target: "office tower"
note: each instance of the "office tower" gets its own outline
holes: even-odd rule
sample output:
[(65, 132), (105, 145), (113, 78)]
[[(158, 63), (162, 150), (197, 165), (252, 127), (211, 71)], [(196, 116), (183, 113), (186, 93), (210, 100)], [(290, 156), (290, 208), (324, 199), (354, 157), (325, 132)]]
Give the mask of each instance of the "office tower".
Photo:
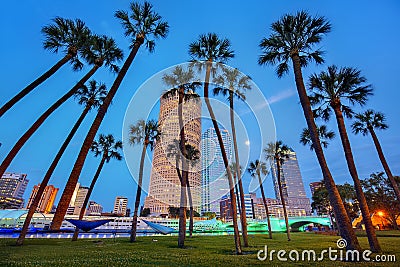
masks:
[(89, 203), (87, 211), (87, 215), (101, 215), (102, 211), (103, 213), (103, 209), (102, 205), (99, 204), (94, 201), (89, 201)]
[(88, 191), (89, 189), (88, 187), (84, 187), (79, 184), (81, 183), (77, 183), (68, 208), (67, 210), (67, 214), (70, 215), (79, 215), (85, 199)]
[(128, 200), (126, 197), (118, 196), (117, 196), (115, 200), (114, 206), (113, 213), (119, 215), (124, 216), (126, 215)]
[(23, 196), (29, 181), (26, 174), (12, 173), (7, 172), (2, 175), (0, 182), (0, 206), (3, 208), (22, 208), (24, 203)]
[[(209, 212), (213, 212), (220, 216), (220, 198), (229, 192), (229, 184), (226, 177), (225, 167), (217, 136), (214, 128), (208, 128), (202, 135), (201, 151), (202, 169), (201, 175), (202, 187), (202, 191), (201, 195), (202, 199), (201, 213)], [(228, 159), (231, 163), (233, 147), (231, 137), (228, 131), (222, 128), (221, 133), (223, 142)]]
[[(49, 185), (47, 186), (46, 186), (37, 206), (36, 210), (37, 212), (46, 213), (50, 213), (52, 210), (55, 199), (58, 192), (59, 188), (55, 188), (53, 185)], [(29, 198), (28, 204), (26, 208), (29, 209), (33, 202), (36, 196), (40, 186), (40, 182), (38, 185), (35, 185)]]
[[(162, 96), (160, 100), (160, 111), (158, 120), (162, 134), (160, 140), (155, 143), (148, 196), (146, 197), (144, 207), (149, 208), (151, 213), (168, 214), (168, 210), (169, 206), (180, 207), (180, 193), (181, 189), (180, 182), (175, 166), (175, 156), (167, 157), (168, 149), (169, 145), (174, 144), (174, 140), (179, 140), (178, 103), (178, 94), (166, 96)], [(183, 119), (186, 141), (189, 144), (200, 150), (201, 129), (201, 101), (192, 99), (184, 101), (183, 108)], [(196, 211), (200, 211), (201, 199), (201, 181), (200, 164), (189, 167), (189, 181), (192, 197), (193, 206)]]
[(315, 191), (324, 186), (322, 182), (320, 181), (316, 182), (313, 182), (309, 184), (312, 196), (314, 196)]
[[(281, 167), (281, 179), (283, 195), (287, 205), (293, 208), (300, 208), (306, 211), (307, 215), (311, 215), (311, 210), (310, 199), (306, 195), (304, 186), (303, 181), (299, 167), (296, 154), (292, 149), (289, 153), (289, 157), (284, 159), (284, 163)], [(276, 163), (272, 164), (272, 174), (274, 185), (275, 194), (277, 199), (280, 200), (279, 187), (278, 187)]]

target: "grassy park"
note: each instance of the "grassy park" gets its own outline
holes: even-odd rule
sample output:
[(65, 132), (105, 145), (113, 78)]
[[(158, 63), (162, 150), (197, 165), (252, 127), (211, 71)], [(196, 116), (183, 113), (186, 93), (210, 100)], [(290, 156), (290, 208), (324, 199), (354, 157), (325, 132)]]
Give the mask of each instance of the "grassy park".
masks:
[[(177, 236), (138, 237), (137, 243), (131, 244), (127, 238), (107, 239), (85, 239), (74, 242), (63, 239), (28, 239), (23, 247), (16, 247), (14, 239), (0, 239), (0, 266), (152, 266), (156, 265), (161, 266), (239, 266), (270, 265), (269, 259), (260, 262), (257, 258), (257, 252), (268, 244), (268, 250), (278, 250), (283, 249), (287, 251), (295, 249), (299, 251), (313, 249), (318, 253), (324, 249), (331, 247), (336, 249), (337, 236), (321, 235), (313, 233), (293, 233), (292, 241), (288, 242), (285, 234), (274, 234), (273, 240), (269, 240), (266, 235), (250, 235), (250, 248), (244, 248), (244, 255), (236, 256), (232, 236), (196, 236), (186, 239), (184, 250), (177, 248)], [(400, 231), (382, 231), (377, 233), (383, 249), (383, 254), (393, 254), (400, 258)], [(326, 258), (323, 262), (282, 262), (278, 261), (275, 253), (273, 263), (282, 266), (332, 266), (332, 262)], [(357, 264), (345, 262), (340, 262), (339, 266), (377, 266), (398, 266), (398, 262), (372, 263), (365, 262)], [(368, 242), (363, 233), (359, 233), (359, 239), (363, 248), (368, 248)]]

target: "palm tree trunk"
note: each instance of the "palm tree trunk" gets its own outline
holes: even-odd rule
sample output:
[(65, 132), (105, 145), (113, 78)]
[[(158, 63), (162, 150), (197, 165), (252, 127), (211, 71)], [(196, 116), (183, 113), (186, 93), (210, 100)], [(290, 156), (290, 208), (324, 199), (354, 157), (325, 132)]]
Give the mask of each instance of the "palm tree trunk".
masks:
[[(99, 177), (101, 171), (103, 167), (106, 160), (107, 155), (105, 154), (103, 154), (103, 156), (98, 167), (90, 185), (89, 189), (85, 197), (85, 199), (81, 208), (79, 216), (79, 220), (82, 220), (86, 210), (89, 199), (96, 183)], [(74, 233), (72, 240), (73, 241), (77, 241), (79, 232), (79, 228), (76, 227)]]
[(53, 161), (46, 173), (40, 185), (37, 193), (31, 205), (27, 214), (20, 234), (17, 240), (16, 245), (23, 245), (31, 220), (35, 212), (40, 201), (40, 199), (54, 171), (58, 163), (69, 144), (78, 129), (89, 111), (90, 107), (86, 106), (84, 110), (78, 119), (67, 137), (53, 160)]
[[(240, 200), (240, 195), (238, 187), (238, 181), (237, 183), (236, 173), (233, 173), (233, 174), (235, 189), (236, 198), (238, 210), (239, 210), (239, 214), (243, 213), (242, 212)], [(243, 224), (242, 227), (243, 229)]]
[(128, 57), (124, 63), (111, 88), (100, 107), (93, 123), (89, 130), (82, 146), (67, 183), (58, 205), (57, 209), (52, 222), (51, 229), (54, 230), (59, 230), (63, 220), (76, 185), (84, 164), (86, 158), (92, 143), (103, 119), (120, 85), (135, 57), (144, 40), (143, 38), (136, 38), (136, 41)]
[(243, 186), (242, 183), (240, 165), (239, 155), (237, 143), (236, 131), (235, 127), (234, 110), (234, 102), (233, 90), (229, 90), (230, 97), (229, 95), (230, 107), (230, 119), (232, 132), (232, 136), (234, 147), (236, 167), (236, 172), (238, 179), (239, 188), (240, 196), (240, 203), (241, 207), (240, 216), (242, 228), (242, 234), (244, 245), (244, 247), (249, 247), (248, 238), (247, 223), (245, 203)]
[(372, 223), (371, 216), (365, 197), (360, 180), (359, 179), (352, 152), (346, 129), (342, 112), (340, 108), (340, 103), (332, 106), (334, 110), (341, 139), (343, 147), (348, 168), (353, 180), (356, 193), (365, 226), (368, 239), (371, 251), (377, 253), (381, 252), (381, 248), (380, 246)]
[(209, 82), (210, 78), (211, 66), (212, 62), (207, 61), (207, 65), (206, 74), (204, 86), (204, 99), (211, 117), (214, 128), (215, 129), (219, 144), (224, 163), (227, 173), (230, 191), (231, 207), (234, 232), (234, 236), (235, 244), (236, 254), (242, 254), (239, 230), (238, 228), (237, 215), (236, 200), (235, 198), (234, 187), (231, 170), (230, 171), (229, 162), (226, 153), (221, 133), (216, 118), (209, 100)]
[(139, 173), (138, 185), (136, 194), (135, 205), (133, 214), (132, 227), (131, 226), (130, 242), (135, 242), (136, 240), (137, 224), (138, 212), (141, 196), (142, 187), (143, 175), (144, 164), (146, 152), (146, 150), (148, 143), (148, 139), (145, 141), (143, 145), (141, 157)]
[(279, 157), (277, 160), (276, 158), (277, 172), (277, 179), (280, 197), (281, 202), (283, 210), (286, 229), (288, 241), (291, 241), (290, 232), (290, 227), (288, 222), (288, 218), (285, 200), (283, 194), (281, 179), (281, 163)]
[(264, 205), (267, 218), (268, 230), (269, 234), (269, 238), (272, 239), (272, 231), (270, 222), (269, 211), (265, 196), (265, 195), (261, 178), (260, 174), (259, 173), (257, 174), (260, 187), (262, 197)]
[(96, 72), (99, 67), (98, 65), (94, 65), (92, 69), (71, 89), (63, 96), (59, 99), (41, 115), (23, 135), (17, 142), (14, 146), (10, 151), (3, 161), (0, 167), (0, 177), (2, 176), (22, 147), (52, 113), (71, 97), (75, 94), (78, 89)]
[(328, 192), (329, 200), (334, 211), (337, 221), (340, 234), (347, 242), (347, 249), (356, 250), (361, 250), (359, 243), (345, 209), (326, 161), (319, 138), (312, 111), (309, 99), (307, 95), (303, 79), (299, 54), (295, 53), (292, 57), (292, 60), (295, 77), (296, 86), (303, 111), (306, 120), (310, 135), (317, 158), (323, 174), (325, 186)]
[(189, 179), (188, 178), (186, 182), (187, 184), (187, 190), (189, 205), (189, 214), (190, 218), (189, 225), (189, 237), (192, 237), (194, 226), (194, 215), (193, 202), (191, 192)]
[(397, 198), (399, 202), (400, 200), (400, 190), (398, 185), (393, 176), (385, 157), (381, 146), (379, 141), (373, 128), (372, 127), (368, 127), (368, 129), (371, 135), (377, 151), (379, 158), (384, 169), (393, 188)]
[(10, 100), (6, 103), (0, 108), (0, 116), (1, 118), (4, 114), (6, 112), (11, 108), (19, 101), (38, 86), (50, 77), (65, 64), (73, 57), (73, 55), (68, 53), (67, 55), (66, 55), (54, 65), (47, 71), (30, 84), (22, 90)]

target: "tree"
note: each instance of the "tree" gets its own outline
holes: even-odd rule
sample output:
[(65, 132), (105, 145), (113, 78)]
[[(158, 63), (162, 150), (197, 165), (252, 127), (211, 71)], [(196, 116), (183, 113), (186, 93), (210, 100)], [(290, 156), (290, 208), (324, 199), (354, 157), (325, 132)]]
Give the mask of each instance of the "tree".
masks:
[(140, 213), (140, 217), (148, 217), (146, 216), (150, 215), (150, 209), (148, 208), (143, 208), (141, 212)]
[[(0, 175), (4, 173), (20, 150), (23, 146), (53, 112), (57, 109), (77, 92), (89, 79), (104, 64), (109, 67), (114, 71), (118, 69), (113, 62), (121, 60), (123, 55), (121, 50), (116, 46), (114, 40), (105, 36), (101, 37), (91, 37), (91, 43), (95, 41), (103, 45), (90, 45), (90, 49), (88, 47), (85, 57), (88, 62), (94, 64), (90, 71), (72, 88), (63, 96), (60, 98), (42, 114), (22, 136), (17, 142), (7, 155), (0, 166)], [(89, 50), (91, 55), (87, 54)]]
[(43, 27), (42, 32), (45, 36), (45, 40), (43, 45), (44, 49), (49, 50), (54, 53), (58, 53), (61, 49), (65, 53), (64, 57), (60, 60), (47, 71), (26, 87), (0, 108), (0, 118), (11, 108), (19, 101), (29, 93), (59, 70), (62, 66), (68, 62), (72, 63), (73, 70), (77, 71), (82, 69), (83, 65), (79, 57), (79, 51), (87, 45), (87, 40), (90, 35), (90, 31), (83, 21), (79, 19), (72, 20), (59, 17), (57, 17), (52, 20), (55, 23)]
[(174, 218), (178, 218), (180, 213), (180, 209), (179, 207), (175, 207), (172, 206), (168, 207), (168, 213), (170, 217)]
[(222, 67), (222, 74), (214, 78), (213, 82), (218, 85), (213, 91), (214, 95), (221, 94), (225, 96), (228, 95), (228, 99), (230, 106), (230, 118), (232, 134), (232, 138), (234, 146), (235, 163), (236, 161), (235, 167), (236, 175), (238, 178), (240, 201), (241, 210), (240, 215), (242, 227), (242, 235), (245, 248), (249, 246), (248, 241), (247, 226), (247, 222), (245, 206), (244, 193), (242, 181), (242, 176), (240, 168), (240, 162), (237, 141), (235, 124), (234, 111), (234, 97), (236, 97), (240, 100), (245, 100), (245, 90), (250, 90), (251, 88), (249, 82), (251, 77), (244, 75), (237, 69), (231, 69), (227, 67)]
[(248, 167), (247, 170), (254, 179), (257, 176), (262, 197), (265, 210), (267, 219), (268, 228), (269, 238), (272, 239), (272, 231), (270, 221), (270, 216), (268, 206), (267, 204), (263, 186), (263, 183), (261, 178), (261, 174), (265, 177), (268, 173), (266, 165), (266, 163), (259, 160), (255, 160), (254, 162), (250, 162)]
[(360, 71), (354, 68), (344, 67), (339, 69), (334, 65), (328, 67), (328, 70), (320, 73), (311, 75), (309, 79), (309, 88), (312, 93), (310, 97), (311, 105), (315, 108), (314, 113), (317, 117), (321, 117), (323, 120), (328, 121), (332, 111), (334, 112), (349, 172), (354, 182), (354, 185), (363, 218), (370, 247), (373, 252), (380, 252), (381, 250), (378, 240), (375, 233), (375, 229), (372, 224), (371, 216), (369, 210), (362, 188), (355, 164), (353, 155), (344, 120), (344, 115), (348, 118), (352, 118), (353, 112), (351, 105), (358, 104), (362, 106), (366, 103), (368, 96), (372, 95), (372, 90), (371, 85), (366, 84), (366, 78), (361, 75)]
[[(235, 192), (237, 204), (240, 216), (243, 212), (243, 206), (240, 200), (241, 194), (238, 187), (238, 181), (237, 176), (238, 178), (237, 169), (236, 165), (237, 166), (236, 162), (232, 162), (230, 165), (230, 169), (232, 170), (233, 180), (235, 188)], [(225, 175), (227, 178), (227, 174), (225, 171)], [(239, 168), (240, 168), (241, 171), (241, 165)], [(242, 227), (243, 229), (243, 225), (242, 223)], [(245, 210), (244, 211), (245, 213)]]
[[(176, 166), (179, 178), (180, 176), (181, 188), (180, 217), (179, 224), (179, 230), (178, 247), (182, 248), (184, 247), (184, 243), (186, 231), (186, 190), (189, 181), (188, 176), (188, 166), (185, 158), (188, 158), (186, 147), (186, 139), (183, 119), (183, 110), (184, 102), (194, 99), (198, 100), (198, 95), (194, 93), (196, 88), (201, 84), (193, 81), (195, 75), (194, 71), (190, 68), (188, 70), (184, 70), (182, 66), (178, 66), (173, 69), (172, 74), (167, 74), (162, 77), (164, 83), (172, 88), (162, 96), (166, 98), (178, 94), (178, 111), (179, 133), (179, 149), (180, 153), (176, 153), (175, 157), (181, 156), (182, 168), (182, 174), (180, 174), (179, 167)], [(191, 207), (191, 221), (193, 224), (193, 207)], [(190, 188), (188, 188), (189, 197), (191, 200)], [(180, 161), (177, 158), (177, 163)], [(192, 232), (190, 232), (191, 237)]]
[(382, 172), (370, 174), (370, 177), (361, 181), (362, 185), (364, 189), (366, 198), (369, 206), (372, 212), (376, 214), (379, 212), (380, 215), (389, 221), (394, 229), (398, 230), (397, 220), (400, 215), (400, 204), (396, 197), (395, 193), (392, 187), (389, 179), (383, 176), (385, 174)]
[(314, 50), (314, 47), (321, 42), (323, 36), (330, 32), (331, 28), (331, 24), (323, 17), (313, 17), (303, 10), (293, 15), (287, 14), (271, 25), (271, 35), (267, 38), (263, 38), (259, 45), (263, 52), (258, 61), (260, 65), (270, 64), (278, 66), (276, 70), (277, 76), (281, 77), (289, 72), (289, 61), (292, 62), (296, 85), (300, 101), (310, 134), (311, 139), (314, 146), (314, 150), (323, 174), (324, 182), (329, 194), (329, 199), (337, 218), (340, 234), (347, 242), (347, 249), (352, 249), (361, 250), (359, 243), (340, 197), (333, 178), (326, 161), (318, 135), (311, 107), (304, 83), (302, 72), (302, 68), (307, 66), (312, 60), (318, 64), (324, 63), (321, 50)]
[(146, 1), (143, 4), (135, 3), (131, 3), (130, 8), (133, 14), (129, 15), (126, 11), (116, 11), (115, 16), (120, 19), (125, 30), (125, 35), (131, 37), (131, 50), (127, 58), (113, 83), (109, 92), (103, 102), (90, 128), (82, 145), (78, 156), (75, 162), (64, 191), (65, 193), (61, 198), (51, 226), (51, 230), (59, 230), (63, 220), (79, 176), (81, 172), (92, 142), (116, 93), (122, 82), (140, 47), (144, 43), (150, 52), (154, 52), (155, 42), (151, 37), (158, 38), (166, 38), (169, 27), (167, 23), (162, 21), (162, 17), (153, 11), (152, 5)]
[(381, 146), (374, 129), (383, 130), (387, 129), (388, 125), (385, 122), (385, 117), (383, 113), (373, 111), (370, 109), (364, 112), (356, 114), (355, 117), (356, 121), (352, 125), (353, 132), (356, 134), (360, 133), (365, 136), (370, 133), (377, 151), (379, 158), (397, 197), (398, 201), (400, 201), (400, 189), (393, 176), (385, 157)]
[[(118, 161), (122, 160), (122, 156), (119, 151), (122, 149), (122, 141), (116, 141), (113, 135), (110, 134), (106, 135), (100, 134), (98, 140), (93, 142), (91, 147), (91, 151), (93, 152), (95, 157), (101, 156), (101, 159), (95, 174), (93, 178), (81, 208), (79, 216), (79, 220), (82, 220), (85, 214), (87, 205), (89, 201), (91, 194), (98, 179), (104, 164), (109, 162), (112, 158), (118, 160)], [(79, 230), (76, 226), (74, 234), (71, 241), (76, 241), (78, 238)]]
[(137, 219), (137, 215), (139, 207), (141, 195), (142, 187), (143, 174), (144, 162), (147, 148), (150, 147), (151, 150), (153, 150), (155, 143), (155, 141), (159, 139), (161, 135), (159, 128), (158, 122), (154, 120), (150, 120), (146, 122), (144, 120), (140, 120), (134, 125), (130, 125), (129, 136), (129, 143), (132, 145), (142, 145), (142, 151), (140, 164), (139, 171), (138, 185), (136, 195), (134, 211), (133, 216), (132, 226), (130, 238), (130, 242), (136, 242)]
[(278, 185), (280, 198), (284, 214), (284, 216), (287, 232), (287, 236), (289, 242), (291, 240), (290, 233), (290, 227), (288, 222), (288, 218), (285, 200), (285, 195), (284, 197), (283, 192), (281, 178), (282, 171), (285, 160), (289, 157), (290, 150), (291, 150), (288, 146), (283, 144), (282, 141), (276, 141), (278, 142), (268, 144), (264, 151), (266, 154), (266, 159), (272, 162), (273, 166), (272, 170), (276, 172), (277, 181)]
[[(319, 137), (321, 144), (326, 149), (329, 143), (328, 141), (331, 140), (335, 137), (335, 132), (331, 131), (328, 130), (326, 125), (320, 125), (322, 126), (317, 126), (317, 133)], [(308, 128), (304, 128), (300, 137), (300, 143), (301, 143), (306, 146), (306, 145), (310, 145), (310, 150), (314, 150), (309, 130)]]
[(41, 183), (34, 199), (30, 207), (25, 219), (24, 224), (16, 244), (18, 245), (22, 245), (25, 239), (26, 234), (28, 231), (31, 220), (35, 212), (40, 201), (42, 195), (51, 177), (61, 158), (75, 134), (79, 128), (84, 119), (91, 109), (98, 108), (101, 104), (107, 92), (105, 84), (100, 84), (93, 80), (89, 82), (89, 88), (85, 85), (78, 89), (77, 93), (75, 95), (78, 99), (78, 103), (85, 106), (84, 110), (76, 122), (65, 140), (56, 155), (46, 173)]
[(224, 146), (221, 132), (209, 99), (209, 86), (213, 63), (224, 63), (229, 59), (234, 57), (234, 53), (231, 49), (230, 41), (227, 39), (221, 39), (214, 33), (210, 33), (206, 34), (200, 35), (197, 41), (193, 42), (189, 45), (189, 53), (194, 61), (205, 61), (197, 65), (201, 68), (205, 66), (206, 70), (204, 84), (204, 99), (212, 121), (218, 140), (225, 167), (227, 172), (230, 191), (231, 204), (234, 233), (235, 246), (236, 254), (242, 254), (239, 231), (237, 221), (237, 214), (235, 194), (231, 171), (229, 167), (229, 163)]

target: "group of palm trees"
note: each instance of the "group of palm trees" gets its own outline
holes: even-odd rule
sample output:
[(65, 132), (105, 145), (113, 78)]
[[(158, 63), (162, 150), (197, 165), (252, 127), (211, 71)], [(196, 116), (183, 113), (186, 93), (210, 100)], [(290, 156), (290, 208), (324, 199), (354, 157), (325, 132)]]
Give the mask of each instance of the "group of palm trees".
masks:
[[(42, 114), (22, 136), (4, 159), (0, 167), (0, 176), (4, 173), (16, 155), (33, 134), (55, 110), (75, 94), (79, 99), (79, 103), (86, 106), (60, 149), (41, 183), (37, 196), (30, 208), (17, 244), (22, 245), (32, 216), (36, 209), (41, 195), (60, 159), (81, 123), (90, 110), (96, 108), (97, 113), (87, 133), (66, 184), (51, 225), (51, 230), (58, 230), (63, 220), (89, 151), (94, 151), (96, 156), (101, 154), (101, 160), (90, 188), (90, 194), (104, 164), (112, 158), (121, 159), (118, 150), (122, 148), (122, 143), (111, 136), (100, 135), (96, 143), (94, 139), (111, 103), (139, 49), (144, 45), (150, 52), (154, 51), (155, 39), (164, 38), (168, 35), (169, 26), (148, 2), (140, 3), (131, 3), (129, 12), (117, 11), (115, 15), (125, 30), (125, 36), (130, 38), (130, 51), (121, 68), (115, 64), (123, 59), (123, 54), (112, 38), (93, 34), (81, 20), (70, 20), (57, 17), (50, 26), (46, 26), (41, 30), (45, 36), (44, 48), (57, 53), (62, 50), (65, 56), (49, 70), (25, 88), (0, 109), (0, 117), (20, 100), (51, 76), (69, 61), (75, 71), (83, 68), (82, 59), (94, 66), (81, 80)], [(331, 24), (323, 17), (310, 15), (303, 11), (293, 15), (288, 13), (271, 25), (271, 34), (259, 43), (262, 53), (257, 63), (277, 65), (276, 74), (280, 77), (289, 72), (290, 61), (293, 68), (296, 86), (307, 125), (301, 139), (303, 143), (310, 144), (318, 159), (340, 234), (347, 242), (347, 249), (361, 249), (325, 158), (323, 147), (332, 135), (323, 126), (317, 127), (315, 118), (329, 119), (333, 110), (336, 119), (349, 171), (353, 179), (372, 251), (377, 252), (381, 250), (372, 225), (368, 209), (358, 176), (343, 116), (350, 118), (354, 115), (351, 105), (357, 104), (364, 105), (373, 90), (357, 69), (331, 66), (325, 71), (311, 76), (308, 85), (308, 95), (301, 70), (313, 61), (318, 64), (324, 63), (323, 54), (316, 46), (331, 29)], [(236, 254), (242, 253), (237, 216), (236, 193), (240, 196), (237, 201), (241, 208), (240, 217), (244, 247), (248, 246), (247, 227), (241, 169), (236, 139), (234, 115), (234, 99), (245, 100), (245, 91), (250, 89), (249, 77), (241, 74), (238, 70), (221, 65), (235, 56), (230, 41), (213, 33), (199, 35), (197, 40), (191, 43), (188, 50), (194, 69), (204, 71), (206, 77), (200, 82), (193, 80), (193, 69), (183, 69), (175, 68), (173, 73), (163, 77), (164, 83), (172, 89), (166, 94), (178, 94), (179, 139), (169, 152), (176, 159), (176, 167), (181, 186), (180, 225), (179, 229), (178, 246), (183, 248), (186, 231), (186, 190), (191, 203), (191, 196), (188, 175), (190, 161), (198, 160), (199, 154), (187, 141), (183, 121), (183, 103), (199, 96), (194, 92), (198, 87), (203, 86), (203, 96), (216, 133), (228, 179)], [(157, 121), (140, 120), (130, 127), (130, 145), (143, 145), (131, 235), (131, 242), (136, 240), (137, 215), (140, 202), (143, 177), (144, 157), (148, 147), (152, 148), (161, 135)], [(228, 96), (235, 160), (237, 164), (230, 166), (217, 119), (210, 101), (210, 84), (219, 84), (213, 88), (214, 95), (221, 94)], [(384, 168), (399, 199), (400, 193), (391, 173), (374, 130), (387, 128), (383, 114), (368, 110), (355, 116), (357, 121), (352, 125), (354, 133), (371, 134)], [(281, 200), (284, 209), (288, 240), (290, 240), (290, 234), (281, 182), (280, 172), (290, 149), (278, 141), (264, 149), (266, 159), (275, 163)], [(262, 176), (265, 176), (269, 167), (260, 158), (249, 164), (247, 171), (258, 179), (267, 216), (270, 238), (272, 238), (268, 209), (262, 184)], [(103, 64), (118, 74), (109, 91), (100, 83), (93, 80), (85, 84)], [(191, 214), (191, 227), (193, 227), (193, 208), (190, 202)], [(235, 194), (234, 174), (237, 179), (238, 189)], [(86, 207), (82, 207), (80, 218), (84, 215)], [(215, 75), (218, 68), (220, 75)]]

